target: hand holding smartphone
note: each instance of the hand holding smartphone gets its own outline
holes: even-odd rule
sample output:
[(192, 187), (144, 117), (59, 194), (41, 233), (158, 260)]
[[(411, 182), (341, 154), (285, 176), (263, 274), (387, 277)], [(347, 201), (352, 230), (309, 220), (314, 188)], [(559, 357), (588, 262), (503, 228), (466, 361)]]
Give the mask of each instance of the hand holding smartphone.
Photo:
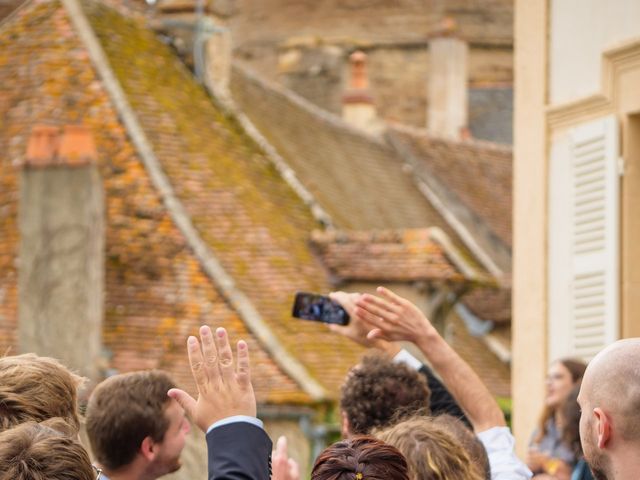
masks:
[(292, 315), (297, 318), (333, 324), (346, 325), (349, 323), (349, 315), (343, 307), (326, 296), (310, 293), (302, 292), (298, 292), (295, 297)]

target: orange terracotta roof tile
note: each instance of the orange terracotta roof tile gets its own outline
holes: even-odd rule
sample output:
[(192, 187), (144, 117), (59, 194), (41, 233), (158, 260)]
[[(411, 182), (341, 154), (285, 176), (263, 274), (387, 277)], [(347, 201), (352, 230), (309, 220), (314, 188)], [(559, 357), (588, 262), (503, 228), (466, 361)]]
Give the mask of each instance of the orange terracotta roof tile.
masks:
[(321, 257), (332, 273), (342, 280), (393, 281), (436, 280), (458, 282), (465, 281), (464, 277), (448, 259), (444, 248), (431, 238), (429, 229), (416, 229), (412, 230), (390, 230), (370, 232), (355, 232), (351, 231), (329, 232), (316, 231), (312, 236), (312, 243), (318, 251)]
[(470, 334), (463, 321), (455, 313), (451, 313), (449, 328), (446, 335), (446, 339), (465, 361), (467, 361), (487, 386), (494, 396), (503, 397), (511, 397), (511, 388), (510, 369), (509, 365), (501, 361), (488, 349), (486, 345), (480, 337), (475, 337)]
[(510, 248), (512, 243), (512, 149), (506, 146), (483, 141), (453, 141), (431, 137), (425, 131), (397, 126), (389, 131), (393, 138), (401, 141), (413, 151), (414, 157), (419, 163), (416, 173), (420, 175), (435, 175), (451, 191), (458, 197), (461, 202), (487, 224), (495, 236), (506, 246)]
[(511, 290), (507, 288), (498, 289), (486, 288), (477, 288), (472, 291), (463, 297), (464, 303), (475, 315), (484, 320), (489, 320), (497, 324), (511, 323)]
[[(15, 166), (24, 159), (31, 127), (39, 122), (57, 126), (81, 122), (93, 132), (98, 153), (97, 163), (104, 182), (106, 209), (106, 284), (104, 342), (111, 354), (111, 367), (122, 371), (150, 367), (168, 369), (185, 388), (193, 387), (185, 356), (185, 340), (202, 322), (225, 326), (233, 338), (246, 338), (252, 351), (253, 381), (260, 403), (309, 403), (310, 397), (290, 378), (251, 332), (205, 272), (168, 214), (82, 45), (59, 1), (30, 3), (0, 29), (0, 105), (6, 105), (0, 131), (0, 312), (0, 350), (15, 346), (17, 321), (16, 262), (19, 239), (17, 226), (18, 172)], [(290, 307), (295, 290), (329, 291), (325, 270), (306, 244), (310, 230), (317, 226), (308, 209), (279, 176), (269, 161), (229, 116), (219, 109), (167, 46), (138, 20), (126, 19), (100, 4), (83, 4), (113, 69), (163, 168), (198, 231), (283, 344), (334, 397), (347, 369), (358, 360), (361, 351), (344, 339), (335, 337), (320, 326), (291, 319)]]

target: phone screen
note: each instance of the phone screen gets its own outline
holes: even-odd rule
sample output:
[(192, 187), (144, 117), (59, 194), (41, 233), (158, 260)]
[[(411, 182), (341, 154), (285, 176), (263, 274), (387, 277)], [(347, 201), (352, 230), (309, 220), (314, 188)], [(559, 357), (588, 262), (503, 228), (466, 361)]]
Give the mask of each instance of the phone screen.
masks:
[(297, 318), (341, 325), (347, 325), (349, 321), (349, 315), (343, 307), (326, 296), (310, 293), (298, 292), (295, 297), (292, 315)]

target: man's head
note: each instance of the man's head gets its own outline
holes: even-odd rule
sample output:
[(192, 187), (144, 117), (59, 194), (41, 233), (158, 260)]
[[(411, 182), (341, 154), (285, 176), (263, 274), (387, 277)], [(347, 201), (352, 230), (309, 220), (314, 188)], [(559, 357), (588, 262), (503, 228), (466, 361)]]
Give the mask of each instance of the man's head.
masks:
[(0, 433), (0, 480), (94, 480), (96, 476), (87, 453), (77, 440), (77, 427), (68, 425), (64, 420), (58, 418), (39, 423), (29, 421)]
[(427, 414), (429, 410), (430, 391), (423, 376), (403, 364), (394, 363), (390, 359), (380, 356), (366, 356), (362, 362), (351, 369), (341, 389), (341, 407), (343, 415), (343, 435), (369, 434), (374, 428), (382, 428), (394, 422), (418, 412)]
[(77, 407), (77, 390), (83, 384), (83, 379), (76, 375), (55, 359), (44, 357), (40, 357), (34, 354), (25, 354), (14, 356), (8, 356), (0, 358), (0, 432), (27, 421), (41, 421), (55, 417), (62, 418), (75, 429), (77, 434), (80, 425)]
[(87, 432), (92, 449), (97, 460), (108, 472), (129, 468), (135, 461), (149, 476), (156, 477), (178, 470), (181, 466), (180, 455), (185, 443), (190, 427), (183, 410), (176, 401), (167, 396), (168, 390), (176, 386), (166, 373), (158, 371), (146, 371), (117, 375), (109, 378), (98, 385), (92, 394), (87, 407), (86, 418)]
[(582, 412), (580, 420), (580, 435), (585, 457), (597, 479), (613, 478), (613, 463), (628, 461), (630, 446), (636, 457), (640, 447), (640, 370), (640, 337), (618, 341), (601, 351), (590, 363), (585, 373), (578, 398)]

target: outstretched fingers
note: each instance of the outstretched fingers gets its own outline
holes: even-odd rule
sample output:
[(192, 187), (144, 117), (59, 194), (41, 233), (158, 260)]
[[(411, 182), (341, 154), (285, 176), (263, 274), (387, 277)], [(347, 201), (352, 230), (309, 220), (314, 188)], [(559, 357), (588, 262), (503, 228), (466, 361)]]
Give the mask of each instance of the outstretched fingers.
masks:
[(205, 370), (208, 377), (211, 381), (215, 381), (220, 377), (218, 362), (218, 354), (211, 329), (207, 326), (201, 326), (199, 330), (202, 348)]
[(194, 418), (194, 415), (197, 403), (196, 400), (183, 390), (175, 388), (171, 388), (167, 393), (169, 397), (177, 401), (179, 405), (183, 408), (189, 418)]
[(361, 299), (357, 303), (358, 307), (367, 311), (371, 315), (386, 321), (394, 323), (398, 321), (398, 307), (383, 299), (372, 295), (363, 295)]
[(189, 336), (187, 342), (188, 357), (189, 359), (191, 370), (199, 392), (204, 394), (208, 389), (208, 374), (206, 370), (203, 354), (198, 341), (195, 336)]
[(233, 355), (226, 330), (221, 327), (216, 329), (215, 336), (219, 359), (218, 363), (220, 371), (221, 372), (223, 381), (228, 384), (234, 380), (235, 371), (234, 368)]
[(237, 376), (238, 382), (242, 388), (247, 388), (251, 386), (250, 373), (250, 360), (248, 346), (245, 341), (242, 340), (237, 343)]
[(406, 304), (406, 300), (385, 287), (379, 286), (376, 290), (378, 294), (380, 294), (385, 299), (389, 302), (400, 307)]

